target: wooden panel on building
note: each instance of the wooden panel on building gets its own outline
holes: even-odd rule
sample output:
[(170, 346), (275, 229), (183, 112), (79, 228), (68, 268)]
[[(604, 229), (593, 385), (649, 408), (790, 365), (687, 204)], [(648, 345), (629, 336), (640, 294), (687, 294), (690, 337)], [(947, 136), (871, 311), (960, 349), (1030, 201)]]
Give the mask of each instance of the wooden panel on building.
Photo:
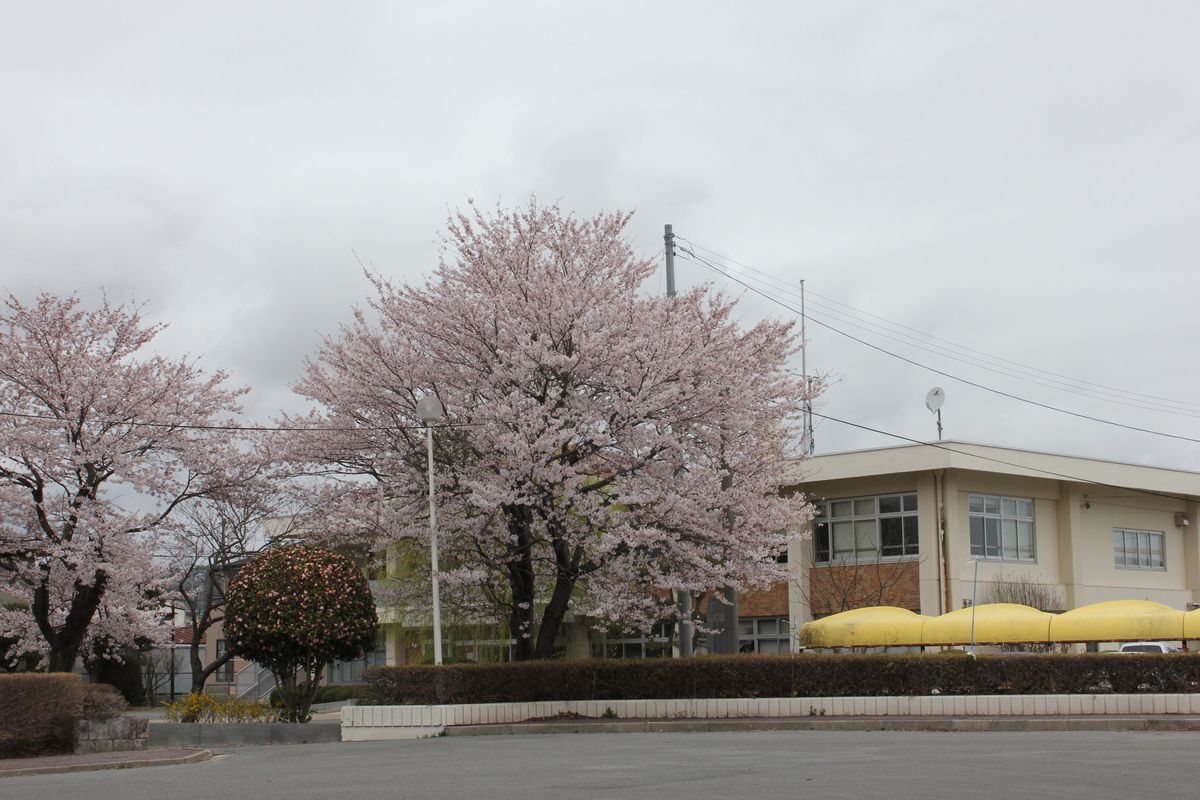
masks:
[(738, 596), (738, 613), (740, 618), (763, 617), (787, 617), (789, 613), (789, 607), (788, 586), (787, 582), (779, 582), (765, 590), (744, 592)]
[(814, 616), (823, 616), (856, 608), (878, 605), (894, 606), (920, 612), (919, 562), (914, 560), (891, 562), (851, 564), (813, 567), (809, 570), (809, 605)]

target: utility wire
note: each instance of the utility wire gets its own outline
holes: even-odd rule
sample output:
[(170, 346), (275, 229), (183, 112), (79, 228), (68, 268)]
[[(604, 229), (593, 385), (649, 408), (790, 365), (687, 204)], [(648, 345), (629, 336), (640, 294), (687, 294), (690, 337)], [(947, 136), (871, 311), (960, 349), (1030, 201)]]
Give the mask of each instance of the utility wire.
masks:
[[(142, 421), (130, 421), (125, 424), (131, 427), (142, 427), (167, 429), (236, 432), (240, 431), (251, 432), (348, 432), (414, 430), (424, 430), (426, 426), (420, 425), (334, 427), (315, 426), (311, 427), (299, 427), (252, 425), (220, 425), (182, 424)], [(55, 422), (74, 421), (58, 417), (6, 411), (0, 411), (0, 416)], [(447, 422), (429, 426), (435, 428), (450, 428), (477, 427), (480, 423), (453, 423)]]
[[(1200, 419), (1200, 406), (1186, 410), (1145, 401), (1136, 401), (1131, 397), (1098, 390), (1072, 386), (1062, 381), (1049, 382), (1037, 376), (1031, 376), (1010, 368), (982, 362), (979, 357), (948, 352), (942, 347), (907, 334), (890, 330), (874, 323), (860, 319), (820, 302), (809, 300), (808, 306), (816, 306), (838, 316), (837, 322), (859, 330), (945, 358), (1007, 377), (1013, 378), (1037, 385), (1116, 405)], [(741, 276), (764, 285), (769, 289), (797, 299), (798, 293), (782, 288), (771, 286), (764, 280), (750, 276)], [(813, 315), (811, 310), (806, 310), (807, 318), (821, 321), (822, 317)], [(781, 281), (786, 286), (792, 286)]]
[[(829, 421), (841, 424), (908, 442), (986, 461), (1019, 468), (1081, 483), (1129, 491), (1131, 487), (1118, 485), (1049, 470), (957, 449), (943, 444), (919, 440), (884, 430), (822, 414), (814, 411), (813, 415)], [(1191, 497), (1140, 489), (1131, 489), (1140, 494), (1154, 496), (1178, 501), (1191, 502)]]
[[(824, 298), (831, 303), (849, 309), (855, 313), (881, 320), (888, 325), (910, 331), (915, 335), (891, 329), (858, 317), (810, 297), (808, 304), (838, 317), (841, 323), (936, 355), (1029, 383), (1117, 405), (1200, 419), (1200, 405), (1158, 398), (1063, 376), (956, 344), (829, 298)], [(721, 255), (724, 260), (744, 267), (765, 277), (743, 276), (793, 298), (799, 298), (798, 286)], [(946, 342), (949, 347), (937, 344), (931, 340)], [(825, 297), (809, 290), (808, 295)]]
[[(1200, 439), (1113, 421), (1073, 411), (1027, 398), (970, 380), (924, 364), (853, 335), (809, 315), (804, 315), (808, 320), (844, 337), (904, 362), (961, 383), (1004, 397), (1047, 410), (1074, 417), (1147, 434), (1200, 444)], [(687, 254), (684, 258), (694, 264), (705, 267), (737, 283), (799, 316), (802, 312), (736, 276), (732, 275), (685, 247), (679, 247), (680, 252)]]
[[(997, 362), (1002, 362), (1017, 368), (1042, 374), (1082, 388), (1088, 386), (1106, 390), (1130, 397), (1143, 398), (1189, 409), (1200, 410), (1200, 404), (1191, 402), (1132, 391), (1065, 375), (1001, 357), (954, 342), (855, 307), (807, 288), (808, 298), (815, 297), (861, 315), (873, 318), (895, 328), (903, 329), (926, 339), (942, 342), (952, 348)], [(723, 260), (751, 272), (764, 276), (764, 281), (769, 280), (791, 289), (788, 293), (795, 296), (799, 286), (712, 249), (678, 234), (676, 238)], [(824, 306), (818, 300), (815, 305)]]

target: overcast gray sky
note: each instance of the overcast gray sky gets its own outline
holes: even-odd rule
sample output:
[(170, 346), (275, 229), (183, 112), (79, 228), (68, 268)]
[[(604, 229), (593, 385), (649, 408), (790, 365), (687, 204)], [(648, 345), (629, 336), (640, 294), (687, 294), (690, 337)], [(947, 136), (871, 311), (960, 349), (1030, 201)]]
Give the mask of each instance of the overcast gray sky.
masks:
[[(520, 203), (532, 194), (587, 216), (607, 207), (637, 210), (632, 232), (645, 255), (661, 255), (662, 225), (760, 272), (714, 258), (715, 263), (770, 282), (778, 299), (797, 305), (789, 285), (805, 278), (813, 317), (918, 362), (1034, 401), (1200, 440), (1200, 312), (1200, 57), (1200, 6), (1190, 2), (486, 3), (0, 3), (0, 287), (27, 299), (39, 291), (143, 300), (151, 317), (172, 324), (159, 349), (198, 355), (253, 388), (247, 415), (260, 421), (299, 405), (288, 389), (303, 361), (369, 291), (354, 255), (397, 279), (419, 280), (431, 270), (447, 210), (474, 198), (484, 205)], [(809, 366), (838, 380), (816, 406), (822, 413), (922, 440), (936, 437), (924, 393), (941, 384), (947, 438), (1200, 470), (1200, 444), (1071, 418), (959, 384), (810, 324)], [(940, 337), (922, 347), (962, 346), (1003, 358), (1003, 375), (915, 347), (877, 317)], [(816, 432), (818, 452), (896, 443), (886, 437), (823, 421)], [(1025, 381), (1010, 374), (1026, 366), (1110, 387), (1108, 401)], [(679, 284), (712, 281), (745, 291), (702, 267), (679, 260)], [(745, 319), (791, 313), (757, 295), (746, 294)]]

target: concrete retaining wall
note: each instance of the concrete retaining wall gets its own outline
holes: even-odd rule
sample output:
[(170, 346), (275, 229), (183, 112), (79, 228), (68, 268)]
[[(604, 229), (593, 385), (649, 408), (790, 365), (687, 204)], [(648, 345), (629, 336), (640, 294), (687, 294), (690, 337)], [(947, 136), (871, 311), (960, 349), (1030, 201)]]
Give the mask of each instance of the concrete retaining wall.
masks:
[(342, 708), (342, 741), (416, 738), (440, 733), (449, 726), (511, 723), (570, 714), (600, 719), (609, 708), (620, 719), (718, 719), (825, 716), (830, 717), (876, 716), (1040, 716), (1111, 714), (1200, 714), (1200, 694), (1112, 694), (1108, 695), (942, 696), (813, 698), (587, 701), (425, 706), (358, 706)]
[(79, 722), (79, 741), (75, 752), (81, 754), (124, 751), (138, 751), (147, 749), (149, 720), (119, 717), (105, 720), (83, 720)]
[(155, 723), (150, 726), (149, 742), (152, 747), (196, 747), (203, 748), (251, 745), (315, 743), (340, 741), (340, 726), (335, 722), (325, 721), (305, 724), (270, 723), (225, 724), (213, 723)]

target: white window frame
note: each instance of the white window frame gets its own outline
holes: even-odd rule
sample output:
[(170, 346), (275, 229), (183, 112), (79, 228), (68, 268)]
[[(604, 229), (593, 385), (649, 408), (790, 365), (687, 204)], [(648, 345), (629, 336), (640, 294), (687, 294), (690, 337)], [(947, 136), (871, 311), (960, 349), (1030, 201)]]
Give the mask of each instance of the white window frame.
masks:
[[(1114, 565), (1116, 569), (1167, 572), (1165, 557), (1165, 532), (1130, 528), (1114, 528)], [(1135, 541), (1135, 551), (1134, 556), (1136, 563), (1129, 563), (1130, 554), (1129, 545), (1131, 536)], [(1117, 555), (1116, 538), (1119, 534), (1123, 541), (1120, 561)], [(1158, 545), (1158, 564), (1155, 563), (1154, 543), (1157, 539)], [(1146, 545), (1143, 551), (1142, 543)]]
[[(214, 682), (227, 684), (234, 682), (234, 664), (232, 658), (214, 671), (213, 676)], [(228, 644), (226, 639), (217, 639), (215, 648), (217, 658), (223, 656), (228, 650)]]
[[(916, 490), (827, 500), (816, 503), (818, 516), (813, 520), (814, 542), (813, 559), (816, 566), (834, 566), (859, 563), (886, 563), (917, 559), (920, 555), (920, 535), (918, 519), (919, 504)], [(901, 527), (901, 553), (883, 554), (883, 520), (898, 520)], [(838, 550), (835, 524), (849, 524), (855, 541), (853, 550)], [(822, 558), (822, 551), (818, 546), (819, 525), (825, 525), (828, 549)], [(874, 548), (861, 547), (860, 537), (873, 536)], [(849, 504), (850, 514), (833, 515), (838, 506)], [(898, 510), (882, 510), (885, 501), (899, 503)], [(910, 527), (914, 538), (910, 548), (906, 527)], [(864, 506), (870, 504), (870, 511)]]
[(601, 642), (592, 644), (593, 657), (605, 659), (654, 658), (671, 658), (671, 647), (673, 623), (660, 623), (654, 625), (649, 635), (639, 632), (628, 632), (611, 635), (607, 633)]
[[(791, 648), (790, 621), (788, 617), (754, 617), (739, 619), (739, 652), (758, 653), (762, 652), (762, 642), (769, 642), (778, 643), (776, 648), (767, 652), (785, 654), (790, 652)], [(773, 623), (776, 632), (771, 632), (763, 629), (771, 627), (763, 623)]]
[[(1024, 563), (1037, 563), (1037, 532), (1035, 522), (1035, 501), (1031, 498), (1015, 497), (973, 492), (968, 494), (968, 543), (971, 557), (989, 561)], [(982, 537), (982, 553), (977, 551), (975, 539), (976, 520)], [(1021, 545), (1023, 526), (1027, 526), (1029, 543), (1027, 552)], [(995, 530), (996, 553), (990, 553), (990, 531)], [(1011, 534), (1013, 549), (1009, 551), (1007, 545)], [(1024, 513), (1023, 508), (1027, 508), (1028, 514)]]

